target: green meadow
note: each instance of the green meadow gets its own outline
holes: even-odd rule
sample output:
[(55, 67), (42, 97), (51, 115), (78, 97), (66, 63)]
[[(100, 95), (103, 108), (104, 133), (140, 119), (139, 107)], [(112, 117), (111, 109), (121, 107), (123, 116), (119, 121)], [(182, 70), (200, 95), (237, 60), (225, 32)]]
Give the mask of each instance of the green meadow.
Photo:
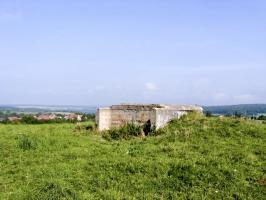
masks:
[(0, 125), (0, 200), (30, 200), (89, 199), (234, 199), (250, 199), (255, 200), (266, 199), (266, 124), (244, 119), (191, 116), (186, 116), (179, 120), (172, 120), (168, 126), (158, 131), (153, 132), (145, 138), (128, 134), (127, 137), (112, 137), (115, 131), (107, 132), (102, 135), (98, 132), (85, 129), (86, 123), (78, 130), (74, 124), (8, 125)]

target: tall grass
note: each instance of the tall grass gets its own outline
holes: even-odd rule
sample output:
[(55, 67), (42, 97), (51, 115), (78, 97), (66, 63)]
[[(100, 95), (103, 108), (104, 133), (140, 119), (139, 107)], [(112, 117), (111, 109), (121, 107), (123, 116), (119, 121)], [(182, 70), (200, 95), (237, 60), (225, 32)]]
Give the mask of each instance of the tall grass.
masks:
[(25, 150), (35, 149), (37, 145), (36, 141), (32, 138), (29, 137), (29, 136), (22, 134), (24, 135), (18, 135), (17, 140), (18, 138), (18, 145), (20, 149)]
[(103, 138), (104, 138), (108, 140), (112, 140), (127, 139), (131, 139), (129, 138), (140, 136), (142, 131), (142, 127), (138, 125), (136, 125), (132, 123), (128, 123), (120, 127), (111, 128), (110, 130), (107, 130), (103, 132), (102, 133)]
[(173, 120), (166, 127), (147, 137), (143, 138), (139, 136), (138, 128), (129, 126), (113, 130), (106, 136), (92, 130), (86, 130), (86, 124), (82, 124), (79, 130), (72, 124), (30, 125), (0, 125), (0, 199), (119, 199), (265, 199), (266, 195), (266, 167), (266, 125), (243, 119), (206, 117), (191, 114), (183, 117), (179, 120)]

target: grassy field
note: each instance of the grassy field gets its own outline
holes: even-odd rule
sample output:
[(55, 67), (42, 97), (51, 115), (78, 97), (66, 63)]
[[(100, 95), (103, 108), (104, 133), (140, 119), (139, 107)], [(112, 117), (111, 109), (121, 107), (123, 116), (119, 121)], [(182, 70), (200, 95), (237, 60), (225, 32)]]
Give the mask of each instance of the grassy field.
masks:
[(224, 118), (185, 117), (184, 119), (171, 122), (168, 126), (155, 135), (144, 138), (135, 137), (125, 140), (107, 140), (95, 132), (83, 130), (77, 130), (73, 124), (26, 125), (0, 125), (0, 199), (38, 199), (42, 200), (63, 199), (256, 199), (266, 199), (266, 125), (242, 119)]

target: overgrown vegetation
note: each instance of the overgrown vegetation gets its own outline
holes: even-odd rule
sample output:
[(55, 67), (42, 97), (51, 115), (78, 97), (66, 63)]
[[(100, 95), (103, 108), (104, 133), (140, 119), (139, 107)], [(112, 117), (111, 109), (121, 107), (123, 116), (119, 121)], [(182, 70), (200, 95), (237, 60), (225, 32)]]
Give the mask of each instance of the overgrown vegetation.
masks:
[(112, 140), (127, 139), (131, 139), (129, 138), (140, 136), (142, 131), (142, 127), (138, 125), (136, 125), (132, 123), (129, 123), (122, 126), (123, 127), (116, 128), (112, 128), (109, 130), (103, 132), (102, 134), (105, 139), (109, 140), (114, 139)]
[(195, 114), (191, 114), (170, 122), (168, 126), (155, 132), (144, 138), (139, 137), (139, 127), (127, 125), (119, 129), (113, 129), (106, 135), (101, 135), (92, 129), (87, 129), (90, 123), (81, 124), (79, 130), (72, 124), (20, 125), (0, 125), (0, 199), (150, 199), (266, 199), (266, 124), (262, 124), (255, 121), (238, 118), (231, 118), (203, 117)]

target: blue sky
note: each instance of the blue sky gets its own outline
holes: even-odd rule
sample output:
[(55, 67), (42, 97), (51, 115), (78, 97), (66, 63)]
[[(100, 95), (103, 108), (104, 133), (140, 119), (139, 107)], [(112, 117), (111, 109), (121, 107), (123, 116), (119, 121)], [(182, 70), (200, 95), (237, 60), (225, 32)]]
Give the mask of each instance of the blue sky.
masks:
[(266, 103), (266, 0), (225, 0), (221, 1), (207, 0), (119, 0), (47, 0), (43, 1), (29, 0), (0, 0), (0, 104), (30, 104), (99, 105), (125, 102), (138, 103), (172, 103), (209, 105), (251, 103)]

